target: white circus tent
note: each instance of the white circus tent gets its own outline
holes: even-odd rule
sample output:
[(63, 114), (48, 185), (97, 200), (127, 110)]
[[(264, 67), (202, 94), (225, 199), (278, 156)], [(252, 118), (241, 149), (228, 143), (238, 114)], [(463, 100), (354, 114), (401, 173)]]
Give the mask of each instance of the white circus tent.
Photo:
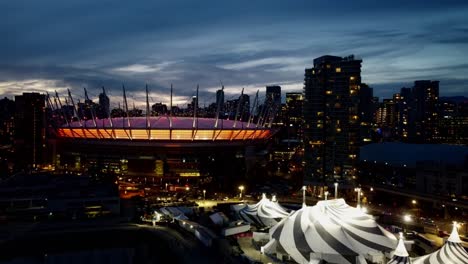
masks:
[(406, 249), (403, 240), (403, 236), (401, 232), (400, 234), (400, 238), (398, 242), (398, 244), (394, 252), (393, 253), (392, 257), (389, 262), (386, 263), (388, 264), (412, 264), (411, 258), (410, 258), (408, 253)]
[(379, 226), (371, 216), (364, 213), (359, 209), (348, 206), (342, 198), (337, 200), (320, 201), (314, 206), (306, 206), (284, 219), (270, 230), (270, 241), (261, 249), (266, 253), (287, 254), (298, 263), (318, 263), (322, 260), (332, 263), (367, 263), (365, 257), (375, 262), (384, 261), (384, 251), (389, 253), (395, 248), (397, 241), (394, 235)]
[(290, 214), (276, 201), (270, 201), (264, 193), (262, 199), (257, 203), (253, 205), (237, 205), (230, 207), (235, 211), (238, 218), (247, 222), (255, 225), (261, 227), (270, 227), (275, 225)]
[(468, 264), (468, 253), (463, 247), (461, 243), (457, 229), (457, 223), (455, 222), (450, 236), (442, 247), (436, 251), (430, 254), (417, 258), (413, 259), (413, 264), (444, 264), (448, 263), (455, 264)]

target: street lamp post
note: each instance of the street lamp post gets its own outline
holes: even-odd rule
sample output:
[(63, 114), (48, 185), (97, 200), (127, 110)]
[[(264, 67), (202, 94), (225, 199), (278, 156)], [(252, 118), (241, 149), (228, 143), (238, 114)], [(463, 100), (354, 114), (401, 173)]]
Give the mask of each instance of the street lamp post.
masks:
[(203, 203), (206, 204), (206, 198), (205, 200), (206, 190), (203, 190)]
[(303, 195), (303, 202), (302, 206), (305, 207), (306, 207), (306, 197), (305, 199), (306, 186), (304, 186), (302, 187)]
[(361, 188), (359, 187), (357, 188), (355, 188), (355, 190), (357, 193), (357, 208), (360, 208), (361, 206), (360, 202), (361, 198)]
[(240, 190), (240, 194), (239, 195), (240, 199), (242, 199), (242, 193), (244, 189), (244, 187), (245, 186), (241, 185), (237, 188)]
[(403, 232), (405, 233), (407, 228), (407, 223), (408, 223), (412, 221), (412, 219), (411, 215), (407, 214), (403, 216), (404, 224), (403, 228)]
[(335, 190), (335, 194), (334, 192), (335, 199), (338, 199), (338, 184), (336, 181), (334, 184)]
[(329, 193), (330, 192), (326, 191), (324, 192), (325, 200), (327, 200)]

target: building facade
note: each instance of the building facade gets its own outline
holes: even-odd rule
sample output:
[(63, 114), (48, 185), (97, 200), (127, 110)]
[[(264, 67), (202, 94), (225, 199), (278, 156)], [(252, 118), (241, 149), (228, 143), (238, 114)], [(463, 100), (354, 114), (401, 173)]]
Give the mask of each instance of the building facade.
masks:
[(15, 97), (15, 152), (17, 156), (18, 165), (21, 165), (34, 168), (38, 166), (44, 162), (46, 157), (46, 123), (45, 100), (45, 95), (37, 93), (23, 93), (23, 94)]
[(314, 67), (305, 70), (304, 102), (303, 115), (305, 121), (304, 132), (304, 150), (305, 172), (304, 179), (305, 183), (329, 183), (337, 181), (351, 182), (356, 175), (355, 164), (359, 154), (360, 137), (359, 132), (360, 128), (359, 115), (359, 93), (361, 82), (361, 64), (362, 60), (356, 59), (352, 56), (342, 58), (328, 55), (314, 59)]

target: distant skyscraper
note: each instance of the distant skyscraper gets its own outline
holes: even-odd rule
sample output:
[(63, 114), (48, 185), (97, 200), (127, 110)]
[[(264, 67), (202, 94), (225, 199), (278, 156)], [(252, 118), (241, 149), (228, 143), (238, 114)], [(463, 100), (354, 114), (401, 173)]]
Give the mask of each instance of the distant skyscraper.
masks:
[(10, 144), (13, 142), (14, 136), (14, 122), (15, 106), (15, 102), (5, 97), (5, 98), (0, 100), (0, 144)]
[(99, 108), (98, 114), (98, 118), (108, 118), (110, 115), (110, 102), (109, 98), (106, 94), (104, 89), (103, 87), (103, 92), (99, 94), (99, 105), (98, 110)]
[(437, 105), (438, 107), (439, 89), (439, 81), (419, 80), (420, 81), (415, 81), (413, 89), (413, 96), (416, 114), (415, 113), (416, 136), (416, 141), (421, 142), (431, 142), (438, 137), (438, 112)]
[(359, 91), (361, 83), (361, 64), (362, 60), (356, 59), (352, 56), (342, 58), (334, 56), (323, 56), (314, 60), (314, 67), (305, 70), (305, 85), (304, 90), (305, 98), (303, 112), (305, 122), (304, 133), (304, 148), (305, 174), (304, 179), (305, 183), (329, 183), (339, 180), (349, 181), (357, 174), (355, 166), (359, 153), (359, 131), (360, 125), (358, 108), (359, 104)]
[(241, 121), (247, 121), (249, 117), (250, 113), (250, 96), (246, 94), (242, 94), (239, 98), (238, 103), (242, 104), (239, 107), (239, 112), (238, 114)]
[(439, 132), (438, 142), (442, 143), (453, 144), (468, 145), (468, 100), (460, 101), (458, 102), (452, 98), (445, 98), (439, 102)]
[(274, 123), (278, 122), (281, 116), (281, 87), (276, 85), (273, 86), (266, 86), (266, 94), (264, 107), (270, 111), (270, 112), (266, 118), (269, 119), (273, 118)]
[(219, 105), (221, 109), (220, 110), (221, 113), (223, 111), (222, 108), (224, 104), (224, 92), (221, 88), (220, 90), (217, 90), (216, 95), (216, 105)]
[(396, 101), (397, 106), (398, 118), (398, 128), (399, 139), (402, 141), (409, 141), (411, 135), (414, 135), (414, 130), (412, 124), (414, 121), (414, 108), (412, 104), (413, 101), (412, 96), (411, 88), (401, 88), (399, 96)]
[(197, 96), (192, 96), (192, 100), (190, 104), (188, 104), (187, 109), (190, 113), (192, 115), (197, 108), (198, 111), (199, 105), (199, 104)]
[(273, 103), (280, 106), (281, 104), (281, 87), (279, 86), (266, 86), (266, 94), (267, 100), (272, 100)]
[(394, 130), (397, 126), (397, 118), (396, 105), (394, 99), (385, 99), (380, 103), (376, 113), (376, 123), (379, 127), (382, 133), (383, 140), (388, 140), (392, 139), (395, 134)]
[(359, 106), (360, 129), (361, 143), (364, 144), (372, 143), (373, 133), (373, 125), (374, 115), (376, 111), (374, 99), (373, 94), (373, 88), (370, 88), (367, 84), (361, 84), (359, 95), (360, 95)]
[(18, 164), (21, 165), (31, 165), (32, 167), (36, 167), (44, 162), (45, 158), (46, 144), (46, 132), (45, 103), (45, 95), (37, 93), (23, 93), (23, 95), (15, 96), (15, 146), (17, 157), (18, 155), (17, 161), (24, 164)]
[(288, 138), (302, 139), (302, 124), (303, 126), (302, 112), (304, 97), (303, 93), (286, 93), (286, 106), (284, 116), (284, 121), (286, 125), (286, 129), (288, 129)]

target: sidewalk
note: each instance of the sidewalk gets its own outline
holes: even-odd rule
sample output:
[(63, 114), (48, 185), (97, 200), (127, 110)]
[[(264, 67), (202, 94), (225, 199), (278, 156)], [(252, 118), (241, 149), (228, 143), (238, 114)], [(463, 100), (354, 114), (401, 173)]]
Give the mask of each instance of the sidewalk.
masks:
[(263, 263), (278, 263), (280, 262), (276, 262), (272, 259), (266, 255), (263, 254), (262, 255), (260, 251), (255, 249), (252, 243), (252, 238), (250, 237), (242, 237), (237, 240), (240, 247), (246, 256), (253, 261), (257, 261)]

